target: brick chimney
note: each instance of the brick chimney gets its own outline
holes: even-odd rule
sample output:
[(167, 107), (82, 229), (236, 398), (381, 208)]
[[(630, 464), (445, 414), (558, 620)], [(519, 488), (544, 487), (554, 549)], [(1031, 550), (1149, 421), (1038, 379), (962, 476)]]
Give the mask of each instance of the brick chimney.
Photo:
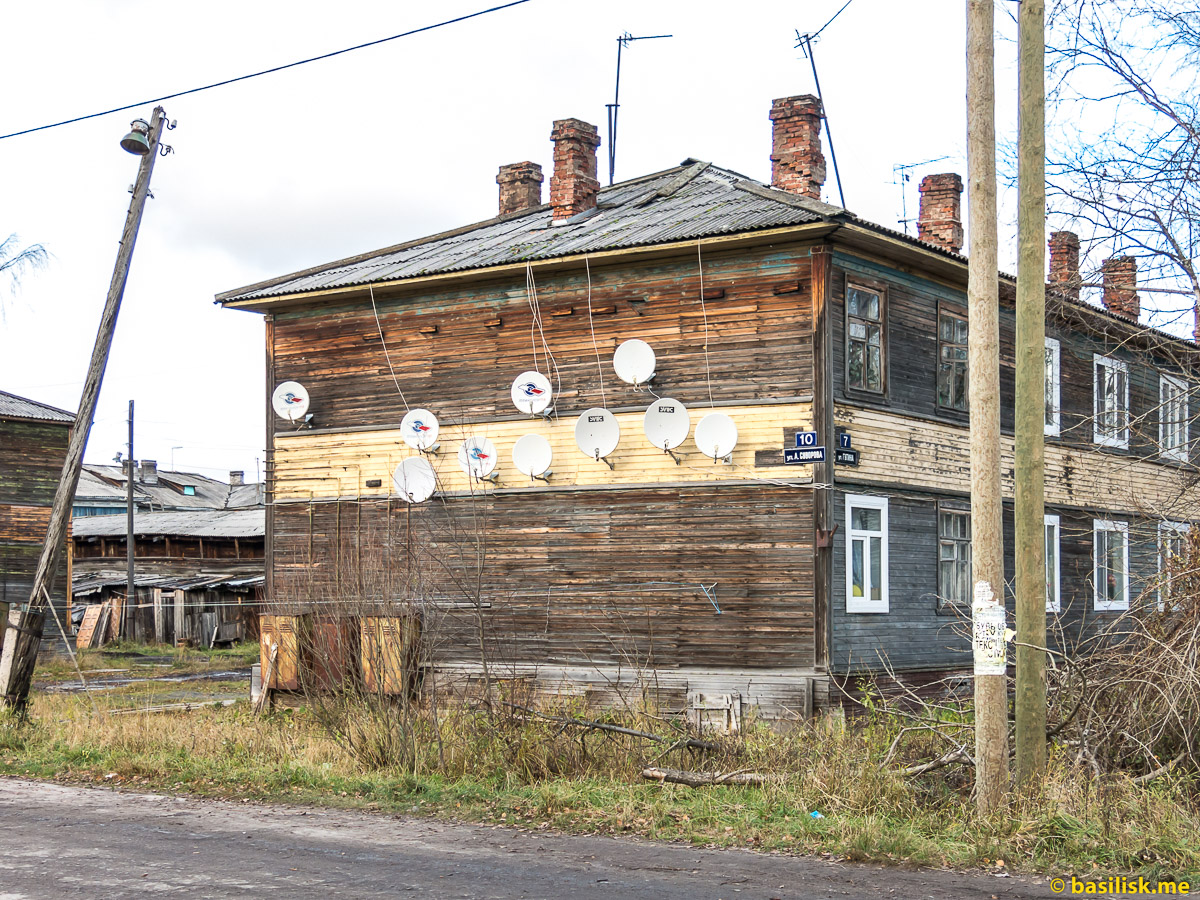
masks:
[(561, 221), (596, 207), (596, 195), (599, 187), (596, 152), (600, 139), (596, 126), (572, 118), (554, 121), (551, 138), (554, 144), (554, 169), (550, 181), (550, 202), (553, 208), (553, 221)]
[(1048, 242), (1049, 258), (1049, 282), (1061, 295), (1073, 300), (1079, 300), (1081, 282), (1080, 271), (1080, 241), (1075, 233), (1067, 231), (1051, 232)]
[(229, 476), (229, 484), (234, 487), (244, 485), (244, 470), (240, 471), (230, 471)]
[(1102, 262), (1103, 285), (1102, 305), (1109, 311), (1137, 323), (1140, 314), (1140, 301), (1136, 291), (1137, 266), (1135, 257), (1126, 256), (1111, 258)]
[(140, 476), (139, 480), (143, 483), (149, 485), (158, 485), (158, 478), (157, 465), (155, 460), (142, 460), (140, 464)]
[(826, 175), (825, 162), (821, 146), (821, 125), (823, 114), (820, 100), (810, 94), (773, 100), (770, 115), (772, 123), (772, 187), (819, 200)]
[(961, 213), (961, 198), (963, 186), (960, 176), (954, 173), (931, 174), (923, 178), (919, 186), (920, 202), (918, 221), (918, 235), (920, 239), (952, 252), (961, 252), (964, 241)]
[(541, 165), (528, 161), (501, 166), (496, 179), (499, 186), (499, 216), (514, 213), (541, 205), (541, 186), (544, 180)]

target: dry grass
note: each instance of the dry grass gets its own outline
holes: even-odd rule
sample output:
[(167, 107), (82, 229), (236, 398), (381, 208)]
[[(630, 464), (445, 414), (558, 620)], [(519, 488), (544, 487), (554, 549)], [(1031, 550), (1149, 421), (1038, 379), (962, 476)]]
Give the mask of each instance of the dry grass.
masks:
[[(1019, 870), (1131, 872), (1158, 877), (1182, 876), (1200, 870), (1200, 817), (1194, 783), (1169, 778), (1143, 788), (1120, 776), (1099, 780), (1064, 756), (1056, 755), (1042, 796), (1014, 800), (1009, 810), (992, 821), (972, 815), (970, 770), (951, 766), (914, 780), (896, 774), (894, 765), (929, 758), (942, 750), (928, 734), (905, 735), (891, 764), (880, 766), (902, 724), (881, 714), (848, 724), (834, 717), (783, 732), (755, 723), (704, 760), (678, 750), (657, 761), (682, 768), (749, 769), (780, 775), (771, 786), (694, 789), (641, 781), (641, 766), (661, 756), (663, 747), (635, 739), (563, 727), (550, 721), (498, 716), (459, 706), (444, 708), (436, 726), (428, 715), (413, 716), (412, 755), (403, 767), (366, 766), (330, 737), (308, 712), (288, 710), (255, 720), (246, 705), (174, 715), (108, 716), (103, 710), (132, 705), (133, 691), (98, 696), (99, 716), (86, 697), (36, 695), (31, 724), (0, 723), (0, 773), (215, 796), (359, 807), (571, 831), (639, 834), (652, 838), (827, 854), (858, 860)], [(628, 723), (664, 732), (662, 722), (647, 719)]]

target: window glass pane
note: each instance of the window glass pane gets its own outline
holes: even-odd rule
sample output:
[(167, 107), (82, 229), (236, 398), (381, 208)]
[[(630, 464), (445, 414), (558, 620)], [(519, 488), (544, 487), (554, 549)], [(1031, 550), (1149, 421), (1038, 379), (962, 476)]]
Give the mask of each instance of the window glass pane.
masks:
[(881, 389), (882, 378), (881, 375), (881, 352), (879, 347), (875, 346), (868, 346), (866, 349), (866, 369), (865, 386), (873, 390), (877, 390)]
[(852, 511), (852, 529), (856, 531), (877, 531), (881, 530), (882, 515), (880, 509), (866, 508), (854, 508)]
[(872, 601), (882, 601), (882, 538), (873, 536), (870, 540), (870, 571), (871, 587), (870, 596)]
[(851, 342), (849, 346), (848, 365), (848, 377), (851, 387), (864, 387), (864, 345), (856, 342)]
[(881, 346), (881, 328), (877, 325), (872, 325), (867, 328), (867, 337), (868, 343), (874, 346)]
[(863, 557), (865, 545), (864, 539), (859, 538), (851, 540), (851, 571), (852, 595), (857, 598), (865, 597), (864, 570), (864, 561)]
[(854, 340), (861, 341), (866, 339), (867, 335), (867, 326), (861, 322), (851, 321), (849, 325), (849, 335)]
[(861, 314), (860, 293), (857, 289), (851, 289), (848, 294), (847, 299), (847, 310), (850, 315), (857, 316)]
[(880, 303), (878, 295), (870, 294), (865, 305), (865, 314), (869, 319), (878, 320), (880, 317)]

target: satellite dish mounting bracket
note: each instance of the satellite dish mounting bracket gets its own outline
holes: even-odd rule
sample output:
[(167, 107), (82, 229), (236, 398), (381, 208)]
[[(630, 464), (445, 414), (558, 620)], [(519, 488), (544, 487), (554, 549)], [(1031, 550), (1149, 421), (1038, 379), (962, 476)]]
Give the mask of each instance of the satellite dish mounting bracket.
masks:
[(435, 456), (440, 456), (440, 441), (427, 448), (418, 448), (418, 452), (422, 455)]
[(676, 465), (680, 465), (682, 461), (681, 457), (675, 453), (668, 447), (664, 446), (663, 451), (672, 458)]
[(546, 470), (542, 475), (530, 475), (531, 481), (540, 481), (549, 484), (550, 482), (550, 476), (554, 474), (552, 470)]
[(615, 470), (615, 464), (606, 457), (601, 457), (597, 451), (595, 458), (598, 461), (604, 462), (609, 468), (611, 470)]

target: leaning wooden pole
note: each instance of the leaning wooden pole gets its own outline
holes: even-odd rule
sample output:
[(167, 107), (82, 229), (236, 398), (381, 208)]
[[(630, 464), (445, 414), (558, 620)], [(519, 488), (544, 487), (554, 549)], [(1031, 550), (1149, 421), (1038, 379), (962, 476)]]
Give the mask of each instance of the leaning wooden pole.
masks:
[(102, 315), (75, 422), (53, 503), (47, 534), (38, 563), (27, 609), (13, 609), (9, 615), (10, 628), (6, 629), (0, 663), (0, 707), (25, 708), (39, 646), (44, 616), (39, 607), (48, 601), (70, 518), (72, 504), (111, 346), (125, 285), (164, 125), (163, 108), (155, 107), (149, 134), (149, 152), (142, 157), (104, 309)]
[(1045, 564), (1044, 485), (1045, 369), (1045, 251), (1044, 0), (1021, 0), (1019, 15), (1018, 243), (1019, 247), (1016, 310), (1015, 476), (1016, 628), (1017, 633), (1015, 711), (1016, 735), (1015, 777), (1019, 787), (1033, 787), (1041, 778), (1046, 766), (1046, 712), (1045, 653), (1038, 648), (1045, 646), (1047, 586)]
[[(975, 661), (976, 793), (978, 811), (987, 815), (1001, 806), (1008, 785), (1007, 694), (1003, 657), (996, 665), (996, 613), (1003, 617), (1004, 597), (999, 397), (998, 241), (994, 106), (993, 0), (967, 0), (967, 124), (969, 228), (970, 232), (968, 288), (971, 505), (974, 594), (973, 603)], [(991, 660), (987, 659), (986, 647), (992, 647)]]

